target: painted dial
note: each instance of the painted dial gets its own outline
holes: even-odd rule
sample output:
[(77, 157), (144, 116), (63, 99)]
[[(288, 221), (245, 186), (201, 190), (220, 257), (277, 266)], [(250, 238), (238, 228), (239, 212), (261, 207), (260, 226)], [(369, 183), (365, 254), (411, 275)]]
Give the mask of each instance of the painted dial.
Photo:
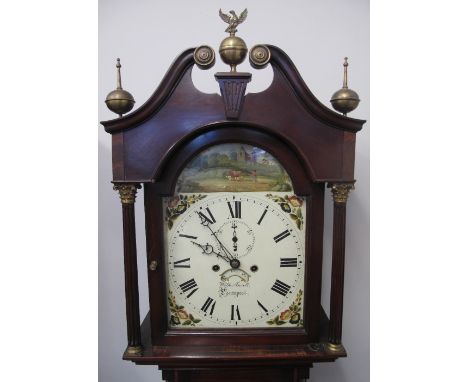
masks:
[(304, 280), (304, 234), (305, 208), (303, 201), (294, 196), (301, 224), (297, 224), (298, 217), (292, 213), (288, 203), (280, 203), (270, 195), (256, 193), (215, 193), (199, 196), (197, 201), (187, 206), (176, 222), (166, 234), (166, 268), (168, 273), (169, 307), (170, 325), (175, 328), (196, 326), (217, 328), (222, 327), (283, 327), (300, 326), (302, 322), (302, 309), (301, 302)]

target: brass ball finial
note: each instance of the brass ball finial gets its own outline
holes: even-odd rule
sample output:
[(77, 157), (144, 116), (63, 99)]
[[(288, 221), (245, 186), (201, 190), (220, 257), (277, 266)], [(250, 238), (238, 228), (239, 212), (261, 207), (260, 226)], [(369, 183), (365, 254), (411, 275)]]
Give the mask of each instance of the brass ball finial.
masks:
[(233, 35), (226, 38), (221, 42), (219, 50), (220, 56), (223, 62), (231, 66), (231, 72), (236, 72), (236, 66), (240, 64), (245, 60), (248, 50), (245, 41), (239, 37)]
[(132, 95), (127, 90), (122, 89), (120, 67), (121, 69), (120, 58), (117, 58), (117, 62), (116, 66), (117, 70), (117, 88), (109, 93), (106, 98), (105, 102), (108, 108), (114, 113), (119, 114), (119, 117), (128, 112), (133, 108), (135, 101)]
[(334, 109), (342, 113), (346, 116), (350, 112), (356, 109), (360, 101), (358, 94), (353, 90), (348, 88), (348, 75), (347, 71), (348, 65), (348, 57), (345, 57), (343, 65), (344, 69), (343, 86), (340, 90), (336, 91), (332, 96), (330, 101)]
[(229, 25), (225, 32), (231, 34), (221, 42), (219, 50), (220, 56), (223, 62), (231, 66), (231, 72), (236, 72), (236, 66), (243, 62), (246, 57), (248, 50), (245, 41), (239, 37), (235, 36), (237, 30), (237, 26), (243, 22), (244, 22), (247, 17), (248, 12), (246, 8), (238, 17), (234, 10), (229, 11), (230, 15), (223, 13), (221, 9), (219, 11), (220, 18)]

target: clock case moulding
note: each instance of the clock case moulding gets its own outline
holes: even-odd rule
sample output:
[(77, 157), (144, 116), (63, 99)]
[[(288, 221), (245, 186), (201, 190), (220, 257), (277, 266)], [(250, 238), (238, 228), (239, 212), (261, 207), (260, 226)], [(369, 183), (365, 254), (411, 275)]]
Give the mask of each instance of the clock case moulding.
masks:
[[(147, 255), (150, 311), (140, 327), (137, 278), (133, 204), (122, 204), (124, 215), (124, 244), (128, 333), (129, 347), (123, 357), (138, 364), (158, 364), (165, 379), (185, 378), (183, 373), (192, 368), (267, 367), (282, 367), (284, 372), (296, 375), (293, 380), (305, 377), (314, 362), (328, 362), (347, 355), (341, 343), (342, 290), (331, 296), (330, 307), (336, 317), (331, 325), (321, 305), (323, 226), (323, 209), (325, 185), (354, 184), (355, 138), (365, 121), (341, 115), (324, 106), (309, 90), (289, 57), (280, 48), (266, 44), (271, 54), (270, 61), (274, 75), (272, 84), (263, 92), (246, 94), (237, 115), (227, 114), (222, 95), (201, 93), (193, 84), (191, 75), (194, 64), (194, 48), (184, 51), (174, 62), (156, 90), (144, 104), (133, 112), (118, 119), (101, 122), (107, 132), (112, 135), (113, 182), (116, 187), (143, 183), (146, 227)], [(292, 329), (264, 329), (168, 330), (166, 283), (164, 265), (162, 197), (173, 195), (179, 174), (197, 154), (214, 145), (233, 142), (243, 143), (264, 149), (277, 159), (289, 174), (296, 194), (307, 199), (305, 292), (304, 296), (304, 328)], [(344, 240), (345, 210), (337, 213), (335, 200), (334, 231), (333, 236), (334, 254), (332, 279), (342, 285), (344, 267)], [(336, 348), (325, 346), (330, 340), (330, 329), (339, 334)], [(335, 252), (343, 254), (342, 259), (335, 260)], [(210, 381), (210, 374), (199, 376)], [(144, 350), (132, 352), (128, 349), (140, 349)]]

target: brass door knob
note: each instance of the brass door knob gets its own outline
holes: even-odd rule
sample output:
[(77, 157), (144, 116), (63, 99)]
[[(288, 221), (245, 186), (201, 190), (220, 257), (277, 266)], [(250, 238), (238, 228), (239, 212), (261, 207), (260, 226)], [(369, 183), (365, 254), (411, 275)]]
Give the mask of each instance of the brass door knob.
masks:
[(157, 261), (153, 260), (153, 262), (152, 260), (149, 266), (149, 268), (151, 271), (155, 271), (156, 270), (158, 265)]

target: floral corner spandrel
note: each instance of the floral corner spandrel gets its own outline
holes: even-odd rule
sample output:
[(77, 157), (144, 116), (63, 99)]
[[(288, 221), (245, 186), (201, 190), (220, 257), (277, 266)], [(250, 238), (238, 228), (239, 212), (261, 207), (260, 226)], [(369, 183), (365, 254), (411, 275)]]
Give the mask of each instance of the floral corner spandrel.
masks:
[(272, 325), (278, 326), (283, 325), (287, 323), (298, 326), (299, 327), (303, 327), (303, 320), (301, 317), (301, 307), (302, 303), (303, 291), (299, 290), (294, 301), (288, 308), (272, 319), (267, 321), (267, 325)]
[(304, 202), (303, 199), (295, 195), (286, 195), (282, 196), (278, 195), (267, 194), (266, 197), (270, 198), (279, 205), (284, 212), (288, 213), (291, 219), (295, 221), (298, 228), (302, 230), (304, 226), (304, 222), (303, 218), (302, 209), (301, 209)]
[(200, 323), (201, 319), (196, 318), (191, 314), (187, 312), (184, 308), (184, 306), (178, 305), (176, 303), (175, 297), (171, 291), (169, 291), (169, 296), (168, 298), (170, 311), (171, 313), (170, 317), (170, 321), (171, 325), (176, 326), (180, 325), (189, 326), (196, 326), (196, 324)]
[(188, 209), (192, 205), (200, 200), (204, 199), (208, 195), (200, 195), (202, 194), (194, 195), (184, 195), (180, 194), (182, 195), (177, 195), (169, 199), (167, 205), (166, 212), (166, 216), (165, 218), (167, 222), (169, 230), (173, 227), (174, 221)]

